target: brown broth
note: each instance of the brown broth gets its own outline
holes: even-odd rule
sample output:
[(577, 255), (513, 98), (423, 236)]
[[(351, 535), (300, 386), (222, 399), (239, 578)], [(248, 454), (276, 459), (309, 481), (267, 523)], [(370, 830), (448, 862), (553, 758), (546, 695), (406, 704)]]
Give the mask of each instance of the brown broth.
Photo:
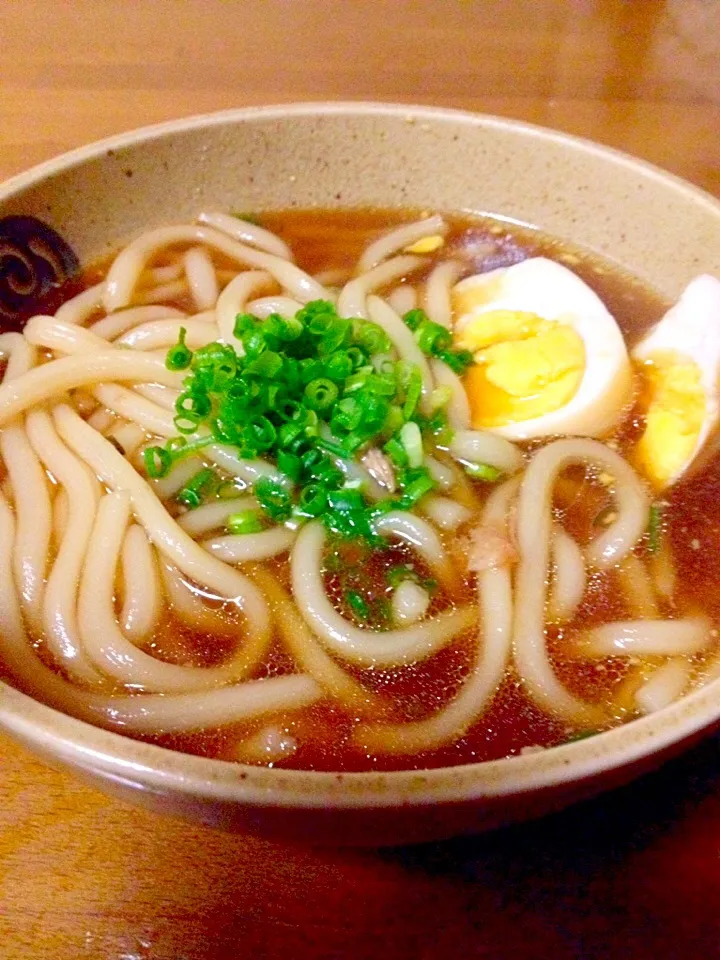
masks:
[[(557, 745), (578, 732), (547, 716), (529, 700), (511, 670), (483, 719), (457, 742), (425, 754), (407, 757), (371, 757), (352, 747), (351, 736), (358, 719), (326, 701), (301, 712), (269, 719), (297, 740), (298, 751), (281, 765), (308, 769), (345, 771), (423, 768), (501, 758), (531, 747)], [(651, 289), (595, 255), (526, 227), (509, 226), (500, 220), (450, 215), (451, 229), (441, 258), (456, 249), (473, 250), (475, 269), (506, 265), (529, 256), (543, 255), (565, 263), (596, 291), (614, 315), (630, 345), (662, 315), (667, 306)], [(714, 459), (703, 471), (675, 486), (668, 497), (666, 532), (676, 558), (679, 584), (675, 610), (685, 612), (701, 607), (720, 620), (720, 523), (716, 505), (720, 496), (720, 460)], [(352, 267), (362, 250), (387, 228), (415, 217), (420, 210), (288, 211), (263, 214), (261, 223), (291, 244), (299, 265), (310, 272)], [(472, 658), (473, 636), (468, 634), (421, 665), (400, 670), (353, 670), (355, 676), (390, 702), (393, 720), (413, 720), (429, 716), (459, 689)], [(590, 624), (629, 616), (612, 572), (592, 575), (584, 601), (571, 627), (548, 626), (548, 641), (553, 663), (564, 683), (584, 697), (607, 703), (629, 669), (621, 661), (580, 665), (565, 655), (574, 635)], [(380, 558), (345, 554), (342, 575), (328, 566), (326, 584), (341, 606), (342, 589), (351, 583), (379, 612), (388, 593), (386, 566), (414, 561), (419, 577), (429, 575), (402, 547), (392, 547)], [(565, 473), (554, 506), (573, 535), (583, 542), (592, 537), (595, 522), (609, 502), (608, 493), (581, 470)], [(207, 666), (223, 661), (234, 641), (199, 634), (178, 623), (170, 608), (151, 648), (160, 659)], [(224, 759), (237, 759), (239, 742), (270, 721), (249, 725), (238, 725), (201, 733), (146, 738), (169, 748)], [(85, 286), (97, 281), (106, 264), (96, 264), (82, 277), (55, 291), (42, 310), (54, 309)], [(265, 672), (272, 675), (292, 671), (293, 664), (276, 637)], [(474, 585), (467, 575), (454, 598), (435, 593), (432, 610), (474, 598)], [(624, 450), (640, 428), (639, 415), (633, 410), (613, 438)], [(464, 532), (445, 539), (449, 552), (457, 558)], [(470, 495), (483, 502), (488, 488), (470, 481)], [(287, 571), (272, 569), (287, 584)], [(188, 307), (181, 299), (173, 305)]]

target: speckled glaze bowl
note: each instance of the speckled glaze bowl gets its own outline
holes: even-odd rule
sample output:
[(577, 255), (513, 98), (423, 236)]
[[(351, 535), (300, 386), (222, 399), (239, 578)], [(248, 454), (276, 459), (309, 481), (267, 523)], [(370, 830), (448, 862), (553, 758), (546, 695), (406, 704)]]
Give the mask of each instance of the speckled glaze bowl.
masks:
[[(85, 261), (102, 255), (143, 228), (193, 215), (201, 207), (256, 209), (372, 205), (421, 207), (491, 213), (537, 226), (614, 259), (672, 299), (697, 272), (720, 273), (720, 203), (694, 187), (644, 163), (586, 141), (504, 119), (431, 108), (352, 103), (299, 105), (240, 110), (164, 124), (103, 141), (40, 166), (0, 186), (0, 214), (34, 215), (56, 228)], [(0, 727), (50, 763), (68, 768), (107, 791), (156, 809), (235, 830), (251, 830), (303, 841), (374, 845), (414, 842), (476, 831), (545, 813), (627, 781), (688, 745), (720, 722), (720, 681), (716, 682), (658, 713), (596, 737), (535, 754), (481, 764), (419, 772), (335, 774), (263, 769), (179, 754), (98, 729), (60, 714), (0, 682)]]

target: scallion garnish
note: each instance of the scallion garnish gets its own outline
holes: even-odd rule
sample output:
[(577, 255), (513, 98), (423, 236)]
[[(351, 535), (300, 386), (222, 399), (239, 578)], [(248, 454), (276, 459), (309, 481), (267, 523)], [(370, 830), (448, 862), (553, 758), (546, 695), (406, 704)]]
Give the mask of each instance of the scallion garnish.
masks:
[(660, 548), (662, 537), (662, 525), (663, 513), (661, 505), (656, 502), (650, 505), (647, 531), (648, 537), (647, 546), (649, 553), (656, 553)]
[[(317, 516), (332, 533), (376, 544), (383, 540), (375, 534), (372, 521), (391, 509), (410, 509), (436, 485), (423, 465), (424, 453), (446, 439), (449, 432), (445, 410), (450, 394), (443, 389), (435, 391), (423, 415), (419, 411), (423, 387), (422, 371), (409, 361), (392, 359), (392, 345), (384, 329), (368, 320), (342, 318), (332, 303), (320, 300), (305, 305), (293, 318), (274, 314), (263, 321), (249, 314), (237, 314), (233, 332), (242, 345), (242, 354), (220, 341), (191, 352), (186, 346), (184, 329), (165, 359), (170, 368), (187, 371), (174, 413), (178, 436), (144, 451), (145, 470), (152, 479), (166, 476), (177, 462), (210, 443), (230, 446), (241, 459), (267, 459), (277, 465), (277, 473), (257, 479), (252, 490), (259, 504), (259, 513), (235, 515), (227, 527), (241, 533), (262, 529), (263, 519), (296, 524)], [(370, 447), (383, 448), (398, 473), (397, 492), (375, 503), (366, 498), (364, 481), (354, 477), (348, 463)], [(461, 363), (448, 331), (417, 310), (404, 317), (425, 354)], [(198, 505), (207, 494), (213, 470), (195, 476), (177, 495), (188, 507)]]
[(365, 622), (370, 618), (370, 608), (367, 602), (358, 591), (350, 590), (345, 593), (346, 602), (356, 617)]
[(502, 472), (496, 468), (488, 464), (482, 463), (466, 463), (464, 467), (467, 474), (474, 479), (478, 479), (487, 482), (496, 482), (502, 476)]
[(250, 510), (246, 510), (229, 516), (227, 520), (227, 528), (231, 534), (241, 535), (261, 532), (264, 528), (260, 517), (256, 511)]
[(217, 475), (214, 470), (208, 468), (204, 468), (194, 475), (188, 483), (177, 493), (176, 497), (177, 501), (190, 509), (194, 509), (202, 504), (206, 496), (217, 483)]
[(166, 356), (166, 368), (173, 371), (180, 371), (188, 368), (192, 360), (192, 353), (185, 343), (187, 331), (185, 327), (181, 327), (179, 333), (178, 343), (169, 350)]

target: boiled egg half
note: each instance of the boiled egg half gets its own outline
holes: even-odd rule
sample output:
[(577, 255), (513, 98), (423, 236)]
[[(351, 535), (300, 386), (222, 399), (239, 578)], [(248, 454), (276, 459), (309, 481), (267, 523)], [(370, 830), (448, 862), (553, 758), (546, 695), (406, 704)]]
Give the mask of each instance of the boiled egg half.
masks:
[(646, 415), (645, 428), (635, 452), (638, 466), (658, 490), (677, 481), (697, 457), (717, 423), (720, 415), (719, 387), (720, 375), (720, 280), (708, 275), (700, 275), (689, 284), (678, 301), (655, 327), (632, 351), (642, 382), (640, 401)]
[(454, 345), (472, 352), (475, 361), (465, 373), (464, 383), (471, 408), (472, 425), (477, 429), (487, 429), (513, 440), (563, 434), (574, 434), (599, 437), (613, 429), (632, 396), (631, 367), (623, 337), (612, 315), (594, 291), (568, 268), (547, 258), (535, 257), (505, 268), (465, 278), (452, 289)]

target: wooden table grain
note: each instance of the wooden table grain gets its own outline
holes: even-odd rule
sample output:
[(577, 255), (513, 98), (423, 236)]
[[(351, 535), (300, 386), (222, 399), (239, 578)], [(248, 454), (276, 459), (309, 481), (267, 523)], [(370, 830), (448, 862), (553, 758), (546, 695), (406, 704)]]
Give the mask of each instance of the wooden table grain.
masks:
[[(716, 738), (632, 786), (543, 821), (480, 837), (391, 851), (343, 851), (278, 844), (248, 836), (229, 836), (123, 806), (40, 763), (0, 736), (0, 960), (205, 960), (209, 958), (397, 957), (568, 958), (720, 958), (720, 740)], [(512, 116), (573, 132), (636, 153), (720, 195), (720, 2), (714, 0), (223, 0), (4, 0), (0, 4), (0, 178), (90, 140), (155, 121), (228, 107), (298, 100), (367, 99), (440, 104)]]

